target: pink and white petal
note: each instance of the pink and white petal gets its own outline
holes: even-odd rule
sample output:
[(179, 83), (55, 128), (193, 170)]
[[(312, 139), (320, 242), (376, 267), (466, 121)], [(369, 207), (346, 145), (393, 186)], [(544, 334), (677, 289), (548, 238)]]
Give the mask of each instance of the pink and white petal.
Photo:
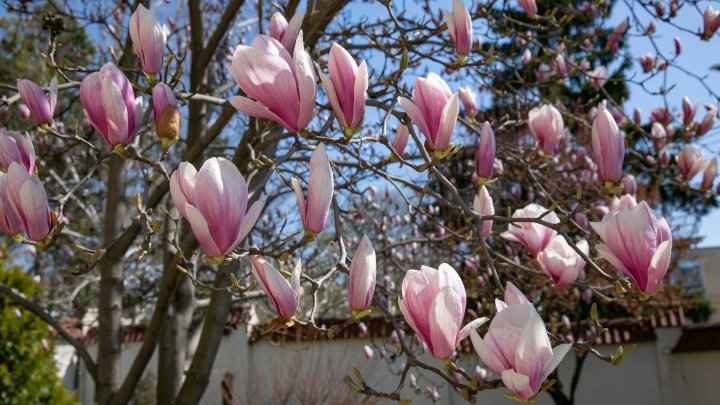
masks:
[(670, 263), (672, 247), (672, 240), (666, 240), (660, 244), (652, 258), (650, 266), (648, 270), (648, 282), (645, 293), (649, 295), (653, 294), (660, 290), (664, 277), (669, 267)]
[(404, 97), (399, 97), (398, 101), (412, 121), (418, 128), (422, 132), (426, 139), (428, 144), (433, 148), (434, 140), (430, 133), (428, 125), (424, 116), (422, 112), (418, 108), (411, 100)]
[(119, 88), (112, 79), (108, 77), (103, 80), (102, 89), (102, 98), (107, 121), (107, 137), (106, 142), (113, 147), (119, 144), (127, 145), (128, 141), (128, 111), (124, 102)]
[(322, 71), (318, 69), (318, 74), (325, 90), (325, 92), (328, 98), (339, 123), (341, 127), (348, 128), (349, 124), (346, 119), (345, 115), (339, 102), (337, 96), (336, 92), (333, 86), (332, 82)]
[(284, 120), (261, 103), (242, 96), (234, 96), (228, 102), (239, 111), (254, 117), (271, 120), (279, 124), (289, 131), (292, 132), (296, 132), (295, 127)]
[(294, 56), (296, 72), (297, 90), (299, 97), (299, 111), (297, 121), (297, 130), (305, 128), (312, 118), (314, 109), (317, 90), (317, 86), (312, 61), (307, 51), (304, 50), (304, 44), (302, 38), (302, 32), (301, 30), (295, 45)]
[(291, 185), (296, 194), (297, 202), (301, 219), (304, 225), (306, 221), (306, 203), (302, 188), (299, 182), (296, 178), (291, 178)]
[(470, 335), (470, 332), (475, 330), (479, 327), (485, 323), (490, 319), (487, 317), (482, 317), (474, 320), (470, 322), (462, 328), (459, 332), (457, 336), (457, 340), (456, 344), (458, 344)]
[[(233, 243), (232, 247), (229, 250), (231, 251), (241, 243), (245, 239), (252, 229), (256, 223), (261, 213), (265, 203), (265, 201), (255, 201), (248, 210), (244, 217), (240, 228), (238, 232), (238, 236)], [(226, 255), (229, 251), (225, 253)]]
[(200, 212), (200, 211), (191, 205), (186, 203), (185, 206), (185, 210), (187, 214), (187, 219), (191, 226), (193, 233), (207, 255), (213, 257), (217, 257), (222, 256), (222, 252), (218, 248), (211, 234), (207, 223)]
[(435, 298), (430, 309), (429, 318), (430, 332), (433, 354), (439, 359), (445, 359), (450, 357), (454, 351), (457, 340), (457, 336), (464, 314), (464, 309), (458, 296), (451, 286), (445, 286), (438, 294)]
[[(506, 368), (493, 350), (488, 346), (483, 338), (473, 329), (469, 334), (474, 348), (479, 357), (486, 366), (495, 372), (499, 374), (506, 370)], [(486, 339), (488, 337), (486, 333)]]
[(512, 391), (515, 396), (520, 399), (525, 400), (532, 398), (537, 393), (529, 386), (529, 378), (512, 370), (506, 370), (501, 373), (502, 380), (505, 386)]
[(369, 79), (366, 62), (363, 59), (356, 73), (354, 92), (354, 97), (351, 126), (355, 128), (361, 125), (364, 117)]
[(562, 361), (566, 355), (572, 348), (572, 344), (568, 344), (559, 345), (553, 348), (553, 356), (551, 362), (547, 364), (546, 368), (542, 377), (543, 382), (559, 365)]

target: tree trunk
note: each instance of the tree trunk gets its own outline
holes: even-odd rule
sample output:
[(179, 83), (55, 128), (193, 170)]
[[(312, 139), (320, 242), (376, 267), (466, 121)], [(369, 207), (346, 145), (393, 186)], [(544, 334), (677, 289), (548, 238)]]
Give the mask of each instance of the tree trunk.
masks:
[[(109, 403), (114, 393), (119, 389), (121, 380), (122, 308), (123, 286), (124, 251), (118, 250), (111, 246), (106, 252), (99, 266), (100, 272), (99, 323), (98, 350), (97, 364), (98, 379), (95, 392), (95, 401), (100, 404), (105, 404)], [(107, 177), (107, 191), (104, 224), (103, 246), (108, 246), (118, 237), (122, 230), (122, 225), (125, 214), (125, 187), (126, 181), (125, 160), (114, 154), (110, 159)]]
[(197, 352), (194, 356), (185, 380), (176, 398), (175, 404), (180, 405), (190, 404), (194, 405), (198, 403), (207, 387), (214, 362), (218, 351), (230, 310), (232, 295), (222, 287), (226, 287), (231, 284), (230, 273), (236, 271), (239, 263), (235, 262), (228, 265), (219, 265), (214, 285), (215, 289), (211, 296)]

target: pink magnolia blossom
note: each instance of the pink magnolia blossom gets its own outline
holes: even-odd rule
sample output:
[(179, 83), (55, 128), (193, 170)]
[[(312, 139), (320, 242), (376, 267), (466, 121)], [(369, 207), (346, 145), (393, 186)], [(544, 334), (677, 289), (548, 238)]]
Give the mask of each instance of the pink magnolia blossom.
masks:
[(537, 14), (538, 10), (537, 5), (535, 0), (518, 0), (518, 3), (528, 17), (532, 18), (533, 17)]
[(295, 192), (302, 222), (306, 230), (317, 234), (323, 231), (326, 225), (329, 209), (331, 204), (334, 191), (334, 179), (333, 174), (324, 144), (320, 143), (316, 148), (311, 157), (310, 162), (309, 183), (308, 188), (307, 199), (303, 196), (303, 192), (299, 181), (295, 178), (292, 179), (292, 186)]
[(376, 283), (376, 257), (375, 252), (371, 243), (366, 234), (362, 239), (354, 255), (349, 271), (349, 305), (351, 310), (359, 312), (366, 310), (371, 306)]
[(413, 122), (426, 137), (426, 146), (430, 151), (443, 150), (450, 146), (450, 142), (456, 123), (459, 109), (457, 93), (452, 93), (444, 80), (434, 73), (429, 73), (427, 78), (417, 78), (412, 94), (412, 100), (399, 96), (398, 101)]
[(587, 72), (587, 77), (588, 81), (593, 89), (598, 90), (604, 86), (607, 82), (607, 77), (606, 79), (607, 71), (604, 66), (599, 66), (591, 71)]
[(705, 168), (706, 163), (703, 151), (697, 145), (686, 145), (676, 157), (676, 160), (680, 174), (688, 181), (693, 178)]
[(598, 107), (598, 113), (593, 123), (592, 130), (592, 141), (593, 151), (598, 169), (599, 178), (604, 181), (616, 182), (620, 180), (622, 173), (625, 149), (624, 138), (611, 114), (610, 114), (602, 103)]
[(461, 329), (466, 307), (466, 292), (461, 279), (457, 273), (450, 265), (443, 263), (436, 269), (422, 265), (420, 270), (408, 270), (404, 277), (402, 285), (402, 295), (398, 301), (400, 309), (406, 322), (415, 332), (421, 341), (425, 343), (432, 354), (439, 359), (447, 359), (452, 355), (458, 343), (467, 337), (470, 332), (487, 321), (487, 318), (480, 318), (470, 322)]
[(137, 8), (130, 18), (130, 25), (129, 29), (134, 51), (139, 59), (143, 70), (149, 74), (155, 74), (161, 72), (163, 65), (163, 56), (168, 34), (168, 28), (158, 22), (150, 11), (140, 3)]
[(28, 173), (32, 174), (35, 172), (36, 154), (28, 132), (24, 136), (19, 133), (0, 128), (0, 164), (6, 171), (14, 161), (21, 165)]
[(635, 178), (632, 174), (628, 174), (624, 176), (622, 184), (623, 184), (623, 194), (635, 195), (637, 191), (637, 183)]
[(152, 91), (153, 111), (153, 116), (156, 123), (158, 122), (163, 111), (168, 105), (178, 107), (178, 103), (171, 88), (167, 84), (160, 82), (154, 86)]
[(170, 183), (170, 190), (173, 201), (180, 214), (190, 223), (194, 234), (206, 254), (212, 257), (219, 257), (227, 255), (245, 239), (255, 224), (263, 208), (264, 201), (255, 201), (246, 212), (248, 200), (248, 188), (244, 178), (236, 166), (229, 160), (222, 158), (207, 159), (198, 172), (191, 163), (182, 162), (171, 176)]
[(129, 145), (139, 128), (142, 118), (142, 97), (135, 98), (132, 86), (121, 70), (111, 63), (107, 63), (97, 72), (92, 73), (85, 77), (80, 86), (80, 96), (86, 115), (96, 130), (110, 147), (114, 147), (118, 145)]
[(393, 139), (392, 147), (398, 155), (402, 156), (407, 145), (409, 140), (409, 131), (406, 125), (400, 124), (397, 129), (394, 140)]
[(553, 77), (555, 73), (553, 70), (550, 65), (543, 63), (538, 66), (538, 67), (536, 71), (536, 77), (538, 81), (545, 81), (549, 80)]
[(253, 40), (251, 46), (239, 45), (235, 50), (230, 68), (230, 72), (239, 86), (249, 97), (235, 96), (230, 99), (230, 103), (239, 111), (255, 117), (273, 120), (291, 132), (297, 132), (305, 128), (313, 117), (313, 111), (317, 89), (312, 63), (308, 52), (304, 50), (304, 44), (300, 34), (295, 44), (292, 58), (280, 42), (268, 35), (260, 35)]
[(476, 173), (479, 178), (490, 179), (493, 173), (496, 149), (495, 136), (489, 122), (485, 121), (481, 130), (480, 142), (475, 157), (476, 169)]
[(17, 234), (22, 230), (23, 224), (13, 208), (8, 192), (8, 177), (6, 173), (0, 171), (0, 230), (6, 235), (11, 236)]
[(720, 26), (720, 11), (715, 11), (711, 4), (708, 5), (703, 15), (703, 30), (702, 39), (709, 40), (713, 36)]
[(718, 162), (717, 157), (713, 157), (709, 164), (708, 163), (703, 173), (703, 177), (701, 185), (701, 189), (708, 190), (712, 188), (717, 172), (718, 166)]
[(467, 87), (462, 87), (458, 89), (458, 94), (463, 105), (465, 113), (470, 119), (474, 118), (477, 114), (476, 94), (471, 88)]
[(697, 136), (701, 136), (705, 134), (710, 131), (714, 125), (718, 113), (718, 109), (717, 105), (709, 105), (711, 106), (706, 106), (707, 112), (700, 123), (697, 129)]
[(362, 61), (359, 66), (348, 52), (340, 45), (333, 43), (330, 50), (328, 63), (329, 67), (329, 78), (320, 70), (318, 71), (320, 78), (340, 126), (351, 134), (359, 130), (363, 122), (368, 84), (368, 74), (366, 62)]
[[(556, 233), (556, 231), (541, 224), (533, 222), (518, 222), (516, 223), (508, 224), (508, 230), (499, 235), (505, 239), (523, 244), (530, 252), (533, 258), (548, 245), (551, 239)], [(546, 215), (547, 209), (537, 204), (532, 203), (521, 209), (516, 210), (513, 214), (511, 218), (538, 218), (542, 216), (542, 220), (552, 224), (556, 224), (560, 222), (559, 218), (555, 212), (551, 212)]]
[(28, 173), (25, 168), (16, 162), (12, 162), (8, 170), (7, 177), (7, 193), (10, 204), (21, 223), (29, 239), (36, 241), (41, 241), (45, 239), (54, 225), (55, 219), (54, 215), (49, 208), (46, 192), (42, 183), (37, 177)]
[(466, 55), (471, 52), (473, 43), (473, 33), (472, 20), (468, 10), (461, 0), (453, 0), (453, 8), (452, 13), (448, 11), (443, 10), (449, 34), (455, 45), (456, 50), (459, 55)]
[(442, 150), (448, 148), (457, 121), (458, 111), (458, 93), (453, 94), (445, 81), (434, 73), (429, 73), (427, 78), (417, 77), (412, 94), (412, 100), (399, 96), (398, 101), (413, 122), (425, 136), (425, 144), (429, 151)]
[(655, 150), (659, 150), (665, 146), (667, 141), (667, 133), (664, 125), (658, 122), (654, 122), (651, 127), (651, 137)]
[(532, 59), (532, 54), (530, 50), (526, 48), (522, 55), (520, 60), (523, 65), (526, 65), (530, 63)]
[(553, 63), (556, 76), (559, 78), (563, 78), (567, 76), (568, 70), (567, 64), (563, 56), (558, 54), (555, 58)]
[(682, 100), (683, 122), (687, 125), (692, 123), (696, 113), (699, 106), (700, 101), (698, 99), (693, 105), (689, 99), (686, 95)]
[[(472, 208), (477, 213), (481, 215), (495, 215), (494, 203), (493, 200), (485, 186), (481, 186), (480, 190), (474, 199)], [(492, 220), (484, 220), (482, 223), (482, 235), (486, 237), (491, 234), (493, 222)]]
[(265, 293), (272, 304), (278, 316), (283, 318), (288, 319), (294, 316), (297, 310), (299, 300), (301, 269), (301, 262), (299, 258), (294, 268), (289, 282), (277, 269), (268, 262), (258, 256), (252, 256), (252, 271), (260, 287)]
[(676, 56), (679, 56), (681, 54), (682, 50), (682, 45), (681, 40), (677, 37), (674, 38), (674, 42), (675, 52)]
[(640, 291), (650, 296), (660, 290), (663, 279), (669, 267), (672, 247), (672, 237), (670, 228), (665, 219), (649, 207), (646, 202), (642, 202), (633, 208), (608, 213), (600, 222), (594, 222), (590, 224), (605, 244), (596, 245), (597, 252), (617, 269), (630, 278), (634, 286)]
[(501, 376), (504, 384), (519, 399), (528, 400), (537, 394), (543, 382), (559, 364), (572, 347), (572, 344), (562, 344), (552, 349), (545, 325), (533, 305), (508, 281), (505, 293), (505, 301), (496, 300), (497, 313), (483, 339), (474, 329), (470, 333), (474, 348), (481, 360), (492, 370)]
[(305, 13), (304, 11), (299, 11), (294, 14), (289, 23), (283, 15), (282, 13), (276, 12), (271, 16), (269, 32), (270, 36), (282, 44), (282, 45), (288, 52), (292, 52), (297, 38), (300, 32)]
[(613, 54), (617, 52), (618, 48), (618, 44), (621, 39), (628, 30), (628, 20), (624, 20), (617, 25), (610, 36), (609, 36), (607, 44), (608, 48)]
[(21, 79), (17, 79), (17, 87), (21, 98), (28, 107), (37, 125), (48, 124), (52, 122), (57, 102), (57, 78), (54, 76), (50, 83), (50, 90), (47, 98), (44, 92), (36, 83), (29, 80)]
[(652, 54), (648, 53), (641, 56), (640, 55), (639, 61), (644, 73), (648, 73), (651, 72), (654, 67), (656, 62), (656, 57)]
[(559, 145), (565, 134), (563, 119), (559, 111), (553, 105), (545, 105), (539, 108), (533, 108), (529, 113), (528, 126), (533, 137), (535, 138), (543, 152), (549, 155), (554, 155), (557, 151)]
[[(562, 289), (571, 285), (577, 278), (580, 272), (585, 266), (585, 262), (577, 252), (571, 247), (563, 236), (559, 235), (555, 235), (550, 241), (546, 248), (538, 254), (537, 260), (544, 272), (551, 278), (558, 288)], [(589, 246), (586, 240), (582, 240), (575, 245), (587, 256), (589, 253)]]

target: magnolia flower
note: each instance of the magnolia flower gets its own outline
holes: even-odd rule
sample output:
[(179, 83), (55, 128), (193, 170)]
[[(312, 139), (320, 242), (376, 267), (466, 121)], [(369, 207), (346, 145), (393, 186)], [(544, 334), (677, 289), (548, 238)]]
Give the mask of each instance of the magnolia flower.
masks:
[(598, 112), (592, 127), (592, 141), (593, 151), (598, 169), (599, 178), (604, 181), (616, 182), (620, 180), (622, 173), (625, 149), (623, 136), (618, 127), (613, 117), (607, 110), (603, 104), (598, 105)]
[(350, 54), (340, 45), (333, 43), (329, 53), (329, 79), (321, 70), (317, 70), (334, 112), (341, 126), (351, 135), (359, 130), (363, 121), (365, 110), (365, 102), (367, 97), (368, 79), (368, 73), (366, 63), (362, 61), (359, 67)]
[(57, 102), (57, 78), (54, 76), (50, 83), (50, 89), (48, 97), (46, 97), (44, 91), (36, 84), (30, 80), (18, 79), (17, 84), (18, 91), (22, 100), (28, 107), (37, 125), (48, 124), (52, 122), (55, 109)]
[(475, 157), (476, 169), (476, 173), (479, 178), (489, 179), (492, 177), (493, 173), (495, 159), (496, 147), (494, 134), (490, 125), (486, 120), (483, 125), (481, 131), (480, 142)]
[(536, 77), (538, 81), (546, 81), (550, 79), (554, 76), (555, 72), (552, 69), (550, 65), (543, 63), (538, 66), (538, 67), (536, 71)]
[(159, 24), (151, 12), (140, 3), (136, 10), (131, 16), (129, 29), (134, 51), (139, 59), (143, 70), (149, 74), (155, 74), (160, 72), (163, 66), (163, 56), (168, 34), (168, 27)]
[(129, 144), (139, 128), (142, 118), (142, 97), (135, 98), (131, 83), (119, 69), (111, 63), (107, 63), (97, 72), (92, 73), (85, 77), (80, 86), (80, 96), (86, 115), (96, 130), (110, 147)]
[(447, 26), (448, 31), (455, 45), (456, 50), (459, 55), (468, 55), (472, 49), (473, 35), (472, 20), (468, 10), (460, 0), (453, 0), (453, 7), (452, 14), (448, 11), (443, 10)]
[(605, 244), (596, 245), (597, 252), (617, 269), (629, 277), (636, 289), (650, 296), (660, 290), (663, 279), (669, 267), (672, 247), (672, 237), (670, 228), (664, 218), (648, 206), (644, 201), (632, 208), (609, 213), (599, 222), (590, 223)]
[(633, 111), (633, 120), (634, 124), (638, 126), (641, 125), (642, 121), (642, 114), (641, 110), (637, 107), (635, 107)]
[(409, 140), (409, 131), (406, 125), (400, 124), (397, 129), (393, 142), (392, 147), (398, 155), (402, 156), (407, 145)]
[(708, 5), (703, 15), (703, 30), (702, 39), (708, 40), (713, 36), (720, 26), (720, 11), (715, 11), (710, 3)]
[(301, 34), (295, 43), (293, 58), (279, 41), (267, 35), (260, 35), (253, 40), (251, 46), (239, 45), (234, 52), (230, 70), (236, 82), (248, 97), (234, 95), (229, 102), (239, 111), (255, 117), (273, 120), (291, 132), (297, 132), (305, 128), (312, 118), (317, 88), (310, 55), (305, 51)]
[(717, 157), (713, 157), (709, 164), (706, 167), (703, 173), (703, 179), (701, 185), (701, 189), (708, 190), (712, 188), (714, 180), (716, 176), (718, 167), (718, 162)]
[(171, 88), (166, 84), (161, 82), (154, 86), (152, 91), (153, 111), (153, 115), (156, 127), (156, 131), (159, 137), (165, 139), (174, 139), (178, 137), (180, 124), (180, 116), (178, 108), (178, 103)]
[[(533, 222), (519, 222), (508, 224), (508, 230), (499, 235), (505, 239), (523, 244), (530, 252), (533, 257), (534, 257), (547, 246), (551, 239), (556, 233), (556, 231), (541, 224)], [(511, 218), (538, 218), (542, 216), (542, 220), (548, 223), (555, 224), (560, 222), (558, 216), (553, 212), (547, 213), (547, 209), (535, 203), (526, 206), (525, 208), (516, 210), (513, 214)]]
[(645, 73), (651, 72), (654, 67), (656, 62), (656, 59), (654, 55), (649, 53), (643, 54), (645, 55), (640, 56), (639, 61), (643, 70), (644, 74)]
[[(481, 186), (480, 190), (474, 199), (472, 208), (477, 213), (481, 215), (494, 215), (495, 213), (493, 200), (485, 186)], [(492, 230), (493, 220), (484, 220), (482, 223), (482, 235), (486, 237), (489, 236)]]
[(352, 261), (349, 271), (349, 305), (351, 310), (359, 312), (367, 310), (371, 306), (375, 288), (376, 280), (376, 255), (370, 240), (364, 235), (357, 249)]
[(651, 137), (655, 149), (659, 150), (665, 146), (667, 138), (667, 132), (664, 125), (658, 122), (654, 122), (651, 127)]
[(0, 172), (0, 230), (6, 235), (11, 236), (17, 234), (22, 230), (23, 224), (13, 208), (8, 192), (8, 176), (4, 172)]
[(680, 174), (688, 181), (695, 177), (700, 172), (705, 168), (706, 163), (703, 152), (697, 145), (689, 145), (684, 147), (676, 157), (676, 160)]
[(459, 110), (457, 93), (453, 94), (444, 80), (434, 73), (430, 73), (426, 78), (417, 78), (412, 94), (412, 100), (399, 96), (398, 101), (413, 122), (425, 136), (427, 148), (431, 151), (443, 150), (449, 147), (452, 134), (454, 130)]
[(697, 129), (697, 136), (701, 136), (707, 133), (714, 125), (717, 116), (718, 110), (717, 105), (711, 105), (707, 108), (707, 112), (700, 123)]
[(299, 180), (292, 178), (292, 186), (295, 192), (302, 222), (306, 230), (313, 233), (319, 233), (324, 230), (334, 191), (334, 179), (332, 170), (326, 152), (324, 144), (321, 143), (317, 146), (310, 159), (310, 166), (307, 199), (303, 196), (303, 192)]
[(544, 105), (539, 108), (533, 108), (529, 113), (528, 126), (532, 135), (536, 140), (540, 148), (545, 153), (549, 155), (554, 155), (557, 151), (559, 145), (565, 134), (563, 119), (558, 110), (553, 105)]
[(567, 75), (568, 71), (567, 64), (565, 61), (564, 57), (561, 55), (557, 55), (553, 62), (554, 66), (555, 73), (558, 78), (563, 78)]
[(617, 45), (622, 37), (628, 30), (628, 20), (624, 20), (616, 26), (612, 33), (609, 37), (607, 43), (608, 48), (612, 53), (616, 53), (618, 49)]
[(270, 22), (269, 36), (281, 43), (288, 52), (292, 52), (297, 38), (300, 32), (305, 13), (304, 11), (299, 11), (294, 14), (289, 23), (281, 13), (277, 12), (272, 15)]
[(591, 71), (587, 72), (587, 78), (590, 84), (593, 89), (598, 90), (606, 84), (607, 80), (606, 76), (608, 72), (604, 66), (599, 66)]
[(458, 94), (462, 102), (464, 107), (465, 113), (469, 118), (474, 118), (477, 114), (476, 94), (471, 88), (467, 87), (462, 87), (458, 89)]
[[(579, 254), (571, 247), (563, 236), (559, 235), (555, 235), (550, 241), (545, 249), (538, 254), (537, 260), (544, 272), (551, 278), (558, 288), (565, 288), (572, 284), (577, 278), (580, 272), (585, 266), (585, 262)], [(586, 240), (582, 240), (576, 244), (577, 248), (581, 250), (586, 256), (589, 255), (589, 246)]]
[(487, 318), (480, 318), (470, 322), (461, 329), (466, 307), (466, 292), (461, 279), (457, 273), (450, 265), (443, 263), (436, 269), (425, 266), (421, 266), (420, 270), (408, 270), (404, 277), (402, 285), (402, 295), (398, 301), (399, 306), (406, 322), (415, 332), (421, 341), (425, 343), (432, 354), (437, 358), (443, 360), (450, 357), (458, 343), (467, 337), (470, 332), (487, 321)]
[(248, 200), (248, 188), (244, 178), (236, 166), (229, 160), (222, 158), (207, 159), (198, 172), (191, 163), (182, 162), (171, 176), (170, 183), (170, 190), (173, 201), (180, 214), (190, 223), (194, 234), (206, 254), (212, 257), (220, 257), (231, 253), (247, 236), (255, 224), (263, 208), (264, 201), (255, 201), (246, 212)]
[(623, 194), (635, 195), (637, 191), (637, 183), (635, 177), (631, 174), (626, 174), (628, 175), (624, 176), (622, 184), (623, 184)]
[(288, 319), (295, 315), (299, 301), (301, 269), (301, 262), (299, 258), (294, 268), (289, 282), (278, 270), (265, 260), (258, 256), (252, 256), (252, 271), (258, 283), (269, 299), (279, 317)]
[(682, 45), (681, 40), (677, 37), (674, 38), (674, 42), (675, 52), (676, 56), (679, 56), (681, 54), (682, 50)]
[(508, 282), (505, 293), (505, 301), (496, 300), (497, 312), (487, 332), (482, 339), (473, 328), (470, 334), (474, 348), (481, 360), (492, 370), (501, 376), (505, 386), (511, 390), (516, 397), (522, 400), (528, 400), (537, 394), (543, 382), (559, 364), (572, 347), (572, 344), (562, 344), (552, 349), (545, 325), (533, 306), (512, 283)]
[(49, 208), (46, 192), (40, 180), (35, 176), (28, 173), (25, 168), (16, 162), (12, 162), (8, 170), (7, 177), (7, 193), (8, 199), (29, 239), (36, 241), (43, 241), (49, 234), (55, 223), (55, 216)]
[(32, 142), (28, 133), (23, 136), (16, 132), (0, 128), (0, 164), (7, 171), (13, 162), (20, 164), (28, 173), (33, 174), (35, 170), (36, 154)]
[(526, 65), (530, 63), (532, 59), (532, 54), (530, 50), (526, 48), (522, 55), (520, 60), (523, 65)]
[(692, 105), (690, 99), (685, 95), (682, 100), (683, 121), (686, 125), (692, 123), (696, 113), (699, 106), (700, 101), (698, 100)]
[(518, 0), (518, 3), (528, 17), (532, 18), (536, 15), (538, 10), (537, 5), (535, 0)]

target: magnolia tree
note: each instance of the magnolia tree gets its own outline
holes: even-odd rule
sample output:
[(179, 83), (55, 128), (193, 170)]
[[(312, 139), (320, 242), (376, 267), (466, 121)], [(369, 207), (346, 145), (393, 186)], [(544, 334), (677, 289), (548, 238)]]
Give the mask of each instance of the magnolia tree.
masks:
[[(493, 1), (413, 2), (332, 0), (263, 2), (238, 0), (37, 2), (4, 0), (1, 100), (0, 161), (0, 227), (13, 243), (8, 251), (46, 286), (44, 298), (31, 302), (4, 285), (0, 290), (47, 322), (76, 349), (95, 383), (95, 400), (101, 404), (129, 402), (157, 346), (158, 353), (157, 403), (197, 403), (205, 393), (231, 305), (253, 305), (273, 311), (262, 333), (282, 333), (288, 328), (307, 328), (330, 339), (350, 324), (382, 317), (394, 327), (392, 359), (401, 364), (395, 391), (381, 392), (356, 374), (345, 378), (349, 389), (365, 396), (401, 400), (418, 384), (415, 372), (434, 374), (471, 403), (480, 390), (501, 389), (517, 400), (530, 400), (546, 389), (558, 403), (572, 403), (577, 382), (575, 377), (568, 396), (553, 372), (563, 358), (577, 355), (576, 377), (587, 355), (617, 364), (624, 352), (602, 353), (596, 348), (603, 317), (640, 315), (687, 303), (682, 289), (667, 276), (694, 238), (698, 221), (717, 203), (713, 184), (718, 164), (704, 146), (717, 116), (717, 92), (706, 84), (707, 100), (691, 101), (668, 83), (674, 76), (703, 83), (704, 73), (684, 64), (681, 39), (659, 33), (679, 31), (698, 41), (714, 41), (720, 18), (712, 6), (693, 1), (626, 2), (596, 1)], [(148, 330), (126, 377), (120, 378), (123, 319), (144, 321)], [(95, 357), (63, 327), (60, 318), (92, 315), (97, 308), (97, 353)], [(656, 105), (625, 105), (630, 89), (655, 95)], [(627, 51), (628, 38), (650, 42), (655, 51), (639, 57)], [(346, 315), (345, 323), (326, 326), (321, 317), (326, 313)], [(198, 344), (190, 350), (190, 331), (201, 316)], [(458, 366), (461, 356), (483, 366), (471, 371)], [(386, 348), (366, 346), (367, 356)], [(438, 360), (421, 361), (424, 350)]]

